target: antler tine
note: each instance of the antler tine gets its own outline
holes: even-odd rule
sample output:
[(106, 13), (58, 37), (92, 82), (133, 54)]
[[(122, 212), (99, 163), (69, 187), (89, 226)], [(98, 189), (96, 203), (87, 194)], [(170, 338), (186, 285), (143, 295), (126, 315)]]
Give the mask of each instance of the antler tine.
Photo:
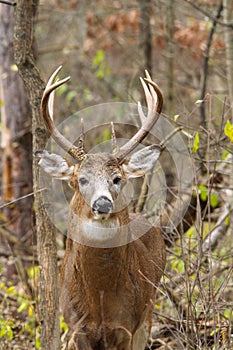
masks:
[(53, 113), (54, 91), (60, 86), (64, 84), (70, 80), (70, 76), (67, 77), (61, 80), (54, 83), (54, 81), (56, 78), (62, 67), (63, 66), (59, 66), (51, 76), (49, 79), (42, 97), (41, 108), (43, 104), (47, 103), (48, 110), (49, 114), (49, 119), (44, 119), (44, 121), (46, 124), (46, 126), (49, 132), (53, 132), (53, 130), (50, 131), (48, 128), (51, 126), (53, 128), (56, 126), (52, 123), (51, 125), (50, 123), (50, 119), (54, 120), (53, 119)]
[(143, 111), (142, 106), (139, 100), (138, 102), (138, 111), (141, 123), (142, 124), (145, 122), (146, 118)]
[(115, 123), (111, 122), (111, 134), (112, 148), (112, 152), (113, 154), (117, 154), (117, 153), (119, 150), (119, 146), (117, 144), (116, 135), (115, 131), (114, 124)]
[(147, 104), (148, 110), (149, 111), (153, 109), (153, 102), (152, 97), (150, 91), (147, 86), (143, 79), (140, 76), (140, 79), (144, 92)]
[(81, 118), (80, 125), (80, 134), (78, 143), (78, 147), (80, 154), (80, 156), (81, 158), (85, 156), (85, 139), (84, 126), (84, 122), (83, 118)]
[(144, 78), (144, 80), (148, 83), (150, 88), (153, 87), (152, 92), (153, 90), (153, 95), (157, 96), (156, 97), (157, 102), (156, 105), (156, 110), (158, 114), (160, 114), (162, 110), (163, 102), (163, 97), (162, 92), (159, 87), (155, 82), (150, 79)]
[(48, 131), (57, 144), (74, 158), (79, 161), (83, 159), (84, 153), (83, 147), (81, 148), (75, 146), (60, 133), (56, 127), (53, 120), (53, 105), (54, 93), (55, 89), (69, 81), (71, 77), (67, 77), (59, 81), (55, 82), (54, 81), (56, 78), (62, 67), (63, 66), (59, 66), (51, 76), (49, 79), (42, 97), (41, 104), (41, 111), (44, 123)]
[(146, 69), (145, 72), (145, 76), (146, 74), (145, 82), (146, 80), (149, 84), (149, 89), (154, 101), (155, 106), (157, 104), (157, 100), (158, 100), (157, 94), (154, 89), (150, 84), (149, 82), (153, 82), (151, 77), (148, 71)]
[(139, 116), (141, 120), (141, 127), (135, 135), (124, 145), (118, 150), (117, 157), (121, 163), (127, 155), (146, 137), (158, 119), (162, 109), (163, 101), (163, 97), (162, 93), (160, 89), (157, 85), (151, 78), (147, 70), (145, 73), (146, 77), (144, 79), (140, 78), (141, 83), (145, 94), (147, 105), (148, 110), (146, 118), (144, 114), (140, 102), (138, 104), (138, 110)]

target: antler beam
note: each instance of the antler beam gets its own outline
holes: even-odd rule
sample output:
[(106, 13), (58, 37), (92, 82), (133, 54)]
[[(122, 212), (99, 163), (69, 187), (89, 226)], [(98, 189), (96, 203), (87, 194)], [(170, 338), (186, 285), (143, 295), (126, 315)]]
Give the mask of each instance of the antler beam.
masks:
[[(140, 78), (145, 95), (148, 109), (147, 116), (144, 115), (140, 102), (138, 102), (138, 111), (141, 121), (141, 127), (135, 135), (124, 145), (117, 150), (116, 156), (121, 164), (129, 153), (134, 150), (139, 143), (141, 143), (148, 134), (160, 116), (163, 104), (163, 96), (161, 90), (151, 78), (147, 70), (145, 79)], [(61, 65), (51, 76), (48, 82), (42, 97), (41, 108), (42, 116), (47, 129), (57, 144), (74, 158), (80, 162), (85, 157), (83, 131), (79, 141), (79, 145), (77, 148), (61, 134), (56, 127), (53, 120), (53, 107), (54, 93), (55, 89), (69, 81), (71, 77), (67, 77), (59, 81), (55, 82), (55, 80), (62, 67)]]
[(161, 91), (157, 84), (152, 80), (148, 72), (149, 71), (145, 71), (146, 76), (144, 79), (140, 78), (144, 91), (146, 99), (148, 111), (147, 118), (144, 114), (140, 102), (138, 102), (138, 111), (141, 121), (141, 127), (135, 135), (124, 145), (120, 148), (117, 154), (117, 158), (122, 162), (129, 153), (136, 148), (137, 145), (143, 141), (159, 118), (162, 109), (163, 103), (163, 96)]
[(62, 67), (63, 66), (59, 66), (51, 76), (47, 84), (44, 92), (42, 97), (41, 106), (41, 113), (46, 127), (48, 131), (57, 144), (75, 159), (81, 161), (85, 156), (84, 146), (84, 142), (79, 142), (79, 147), (75, 146), (60, 133), (56, 127), (53, 120), (53, 111), (54, 91), (60, 86), (64, 84), (70, 80), (70, 77), (67, 77), (59, 81), (54, 82), (56, 78)]

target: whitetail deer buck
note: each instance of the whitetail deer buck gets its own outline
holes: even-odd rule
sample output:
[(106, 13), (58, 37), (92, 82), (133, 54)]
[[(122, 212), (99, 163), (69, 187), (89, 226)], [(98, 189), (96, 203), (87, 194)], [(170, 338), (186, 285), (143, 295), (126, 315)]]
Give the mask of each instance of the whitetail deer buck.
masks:
[[(160, 147), (155, 145), (146, 147), (127, 158), (129, 154), (147, 135), (157, 120), (161, 111), (163, 100), (161, 91), (146, 71), (146, 78), (141, 79), (149, 111), (146, 118), (139, 103), (138, 109), (142, 124), (140, 129), (123, 147), (118, 147), (115, 154), (108, 153), (86, 154), (84, 148), (84, 137), (82, 128), (78, 147), (74, 146), (56, 129), (52, 116), (52, 109), (53, 91), (59, 86), (67, 82), (69, 77), (60, 81), (54, 82), (61, 68), (60, 66), (50, 78), (43, 95), (42, 102), (42, 114), (46, 127), (56, 142), (76, 160), (76, 165), (58, 155), (45, 151), (37, 153), (41, 159), (39, 163), (43, 170), (55, 178), (68, 180), (74, 190), (74, 194), (70, 204), (68, 231), (65, 254), (61, 268), (61, 291), (60, 298), (61, 308), (71, 334), (68, 349), (89, 350), (143, 350), (147, 343), (150, 333), (156, 288), (164, 271), (165, 263), (165, 250), (163, 238), (159, 229), (152, 227), (146, 219), (139, 215), (129, 214), (123, 189), (128, 179), (142, 176), (152, 168), (160, 154)], [(95, 248), (95, 242), (103, 244), (103, 248)], [(113, 140), (115, 144), (115, 133), (112, 129)]]

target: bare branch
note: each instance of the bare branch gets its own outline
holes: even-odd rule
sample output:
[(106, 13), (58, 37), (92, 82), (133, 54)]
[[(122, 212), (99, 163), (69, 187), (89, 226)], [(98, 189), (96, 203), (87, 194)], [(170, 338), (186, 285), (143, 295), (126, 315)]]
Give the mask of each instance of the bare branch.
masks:
[(15, 6), (18, 4), (16, 2), (12, 2), (5, 0), (0, 0), (0, 4), (1, 3), (6, 5)]

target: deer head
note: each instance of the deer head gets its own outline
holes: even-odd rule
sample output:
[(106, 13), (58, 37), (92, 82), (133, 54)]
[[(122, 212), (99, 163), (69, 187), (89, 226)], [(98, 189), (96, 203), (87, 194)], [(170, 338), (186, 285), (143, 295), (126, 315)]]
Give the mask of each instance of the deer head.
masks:
[(147, 116), (145, 116), (140, 103), (138, 103), (138, 110), (141, 121), (141, 127), (131, 139), (126, 144), (121, 147), (117, 147), (115, 133), (113, 123), (112, 124), (112, 140), (114, 153), (105, 153), (89, 154), (85, 152), (84, 139), (84, 133), (83, 120), (81, 124), (79, 140), (79, 145), (75, 146), (68, 141), (57, 129), (53, 120), (53, 94), (55, 89), (68, 81), (70, 76), (60, 81), (54, 82), (61, 68), (60, 66), (53, 74), (49, 80), (43, 95), (41, 106), (44, 122), (53, 139), (69, 154), (75, 159), (74, 163), (56, 154), (51, 154), (46, 151), (36, 153), (42, 158), (39, 163), (45, 172), (56, 178), (69, 181), (70, 186), (74, 189), (75, 193), (70, 205), (73, 213), (77, 216), (76, 219), (86, 223), (81, 232), (85, 235), (87, 240), (94, 239), (98, 240), (110, 238), (116, 234), (114, 229), (108, 231), (108, 237), (96, 229), (99, 222), (103, 227), (104, 221), (107, 227), (113, 226), (114, 227), (123, 226), (123, 219), (127, 216), (118, 214), (127, 211), (127, 199), (124, 195), (123, 189), (128, 179), (143, 176), (151, 169), (160, 155), (161, 147), (158, 145), (150, 145), (128, 156), (147, 135), (157, 120), (161, 111), (163, 102), (162, 94), (159, 88), (151, 79), (147, 71), (146, 78), (140, 79), (145, 93), (148, 110)]

